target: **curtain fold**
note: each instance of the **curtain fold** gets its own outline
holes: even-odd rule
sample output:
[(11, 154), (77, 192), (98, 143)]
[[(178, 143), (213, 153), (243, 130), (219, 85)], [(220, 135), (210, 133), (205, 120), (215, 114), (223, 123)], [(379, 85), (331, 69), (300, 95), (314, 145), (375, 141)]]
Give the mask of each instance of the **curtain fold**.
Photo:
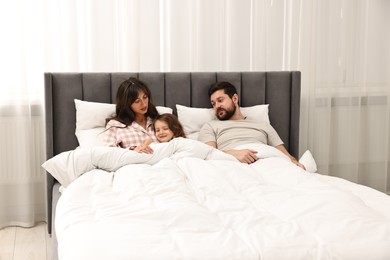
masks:
[(311, 150), (317, 162), (320, 173), (340, 177), (386, 192), (390, 191), (389, 165), (390, 157), (390, 106), (389, 102), (390, 82), (390, 24), (390, 2), (386, 0), (347, 0), (343, 1), (305, 0), (292, 1), (254, 0), (152, 0), (80, 1), (14, 0), (0, 4), (0, 27), (4, 37), (0, 44), (2, 78), (0, 104), (1, 168), (0, 177), (0, 227), (8, 225), (30, 226), (45, 218), (44, 200), (44, 173), (40, 165), (45, 159), (43, 97), (43, 75), (44, 71), (71, 72), (163, 71), (213, 71), (300, 70), (302, 74), (301, 123), (300, 132), (300, 151)]

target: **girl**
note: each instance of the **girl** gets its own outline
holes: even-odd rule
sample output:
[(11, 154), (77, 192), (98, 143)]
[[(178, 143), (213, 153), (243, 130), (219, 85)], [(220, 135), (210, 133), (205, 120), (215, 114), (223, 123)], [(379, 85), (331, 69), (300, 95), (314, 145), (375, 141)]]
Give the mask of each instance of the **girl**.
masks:
[(171, 114), (162, 114), (157, 117), (153, 122), (153, 127), (155, 134), (156, 137), (159, 142), (168, 142), (174, 138), (179, 137), (186, 137), (182, 126), (178, 119), (175, 115)]

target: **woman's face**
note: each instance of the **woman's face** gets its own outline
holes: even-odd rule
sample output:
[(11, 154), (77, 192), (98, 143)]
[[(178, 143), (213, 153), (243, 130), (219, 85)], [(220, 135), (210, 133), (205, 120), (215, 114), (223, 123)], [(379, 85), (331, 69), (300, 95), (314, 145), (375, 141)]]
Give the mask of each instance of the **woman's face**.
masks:
[(174, 136), (174, 134), (170, 129), (167, 123), (164, 121), (157, 120), (154, 124), (154, 129), (156, 137), (159, 142), (169, 142)]
[(148, 103), (149, 99), (145, 92), (144, 91), (140, 91), (136, 100), (130, 106), (133, 112), (137, 115), (145, 115), (148, 110)]

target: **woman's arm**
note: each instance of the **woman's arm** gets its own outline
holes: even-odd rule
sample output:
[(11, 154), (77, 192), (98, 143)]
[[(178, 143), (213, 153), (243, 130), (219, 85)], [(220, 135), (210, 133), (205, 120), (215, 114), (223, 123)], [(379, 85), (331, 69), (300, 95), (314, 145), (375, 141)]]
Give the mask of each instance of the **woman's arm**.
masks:
[(104, 146), (115, 147), (120, 147), (119, 142), (118, 144), (117, 138), (116, 127), (107, 126), (105, 131), (103, 133), (104, 135), (103, 140), (103, 144)]

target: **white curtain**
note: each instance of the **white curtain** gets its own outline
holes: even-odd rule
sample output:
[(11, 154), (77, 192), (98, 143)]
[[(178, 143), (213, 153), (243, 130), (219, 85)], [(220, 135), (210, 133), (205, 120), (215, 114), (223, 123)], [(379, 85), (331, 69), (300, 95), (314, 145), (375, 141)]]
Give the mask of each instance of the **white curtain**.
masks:
[(72, 72), (155, 71), (215, 71), (298, 70), (302, 71), (302, 85), (300, 151), (311, 150), (318, 164), (320, 173), (344, 178), (386, 192), (390, 191), (389, 165), (390, 153), (390, 105), (389, 101), (390, 79), (390, 0), (348, 0), (338, 1), (316, 0), (136, 0), (109, 1), (97, 0), (14, 0), (0, 3), (0, 26), (3, 36), (0, 45), (1, 63), (0, 132), (1, 143), (0, 154), (0, 227), (8, 225), (32, 226), (37, 221), (45, 220), (45, 174), (40, 165), (45, 159), (43, 96), (43, 75), (44, 71)]
[(308, 148), (313, 152), (319, 165), (320, 173), (339, 177), (389, 193), (390, 191), (389, 147), (390, 75), (390, 1), (382, 0), (351, 1), (309, 1), (300, 3), (300, 21), (299, 32), (300, 36), (299, 51), (296, 67), (302, 71), (302, 93), (300, 145), (301, 151)]
[(18, 1), (2, 1), (0, 5), (0, 29), (2, 36), (0, 43), (0, 67), (1, 79), (0, 88), (1, 92), (0, 101), (0, 205), (0, 228), (9, 225), (32, 226), (35, 222), (45, 220), (44, 179), (44, 174), (40, 167), (40, 165), (44, 158), (44, 143), (42, 97), (42, 74), (44, 62), (42, 40), (43, 32), (41, 15), (43, 10), (33, 7), (33, 1), (22, 2)]

